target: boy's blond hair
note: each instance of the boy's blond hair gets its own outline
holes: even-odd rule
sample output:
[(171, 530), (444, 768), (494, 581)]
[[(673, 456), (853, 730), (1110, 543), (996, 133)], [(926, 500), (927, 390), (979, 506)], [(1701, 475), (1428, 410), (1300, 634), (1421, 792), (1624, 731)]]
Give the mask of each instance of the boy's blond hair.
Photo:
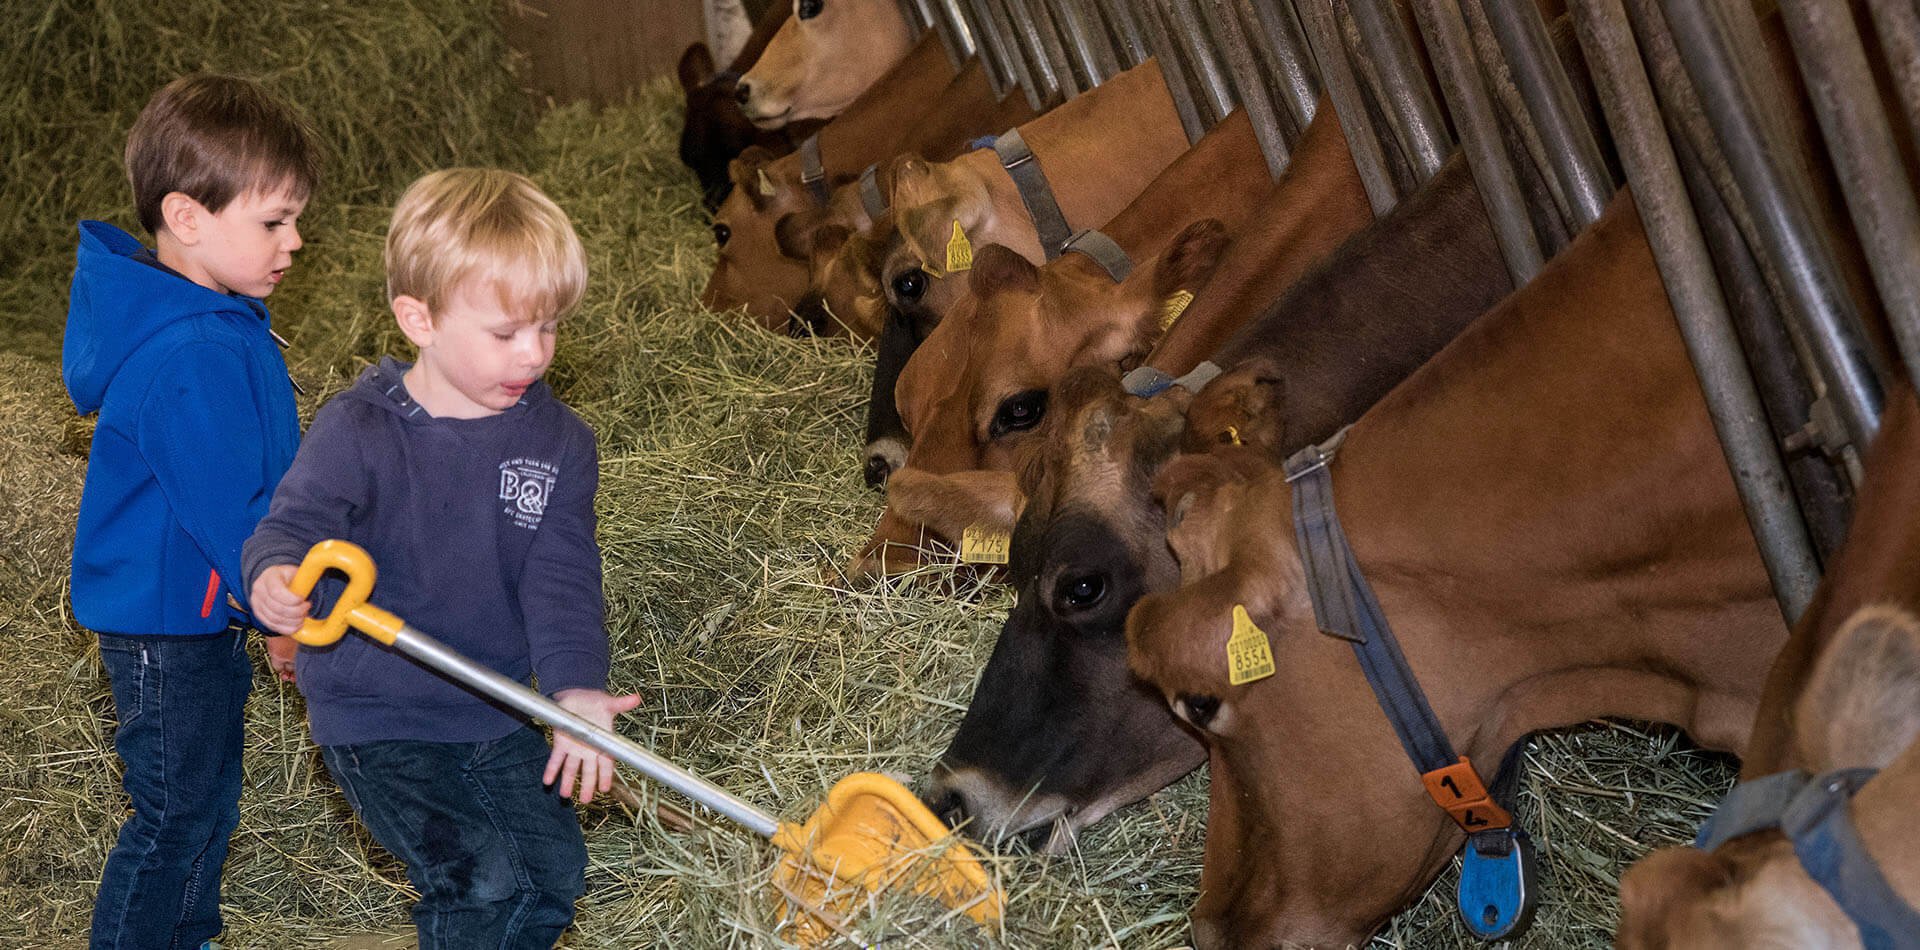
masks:
[(318, 181), (319, 161), (312, 131), (294, 109), (252, 81), (234, 76), (198, 74), (176, 79), (156, 93), (139, 115), (129, 133), (124, 159), (140, 223), (149, 233), (157, 235), (164, 225), (161, 204), (167, 194), (181, 192), (216, 214), (241, 195), (285, 187), (294, 200), (306, 201)]
[(532, 323), (559, 318), (576, 308), (584, 292), (586, 277), (585, 251), (566, 214), (527, 177), (499, 169), (457, 168), (433, 172), (412, 183), (396, 205), (385, 247), (388, 300), (407, 295), (425, 302), (434, 319), (455, 289), (472, 279), (489, 283), (508, 312)]

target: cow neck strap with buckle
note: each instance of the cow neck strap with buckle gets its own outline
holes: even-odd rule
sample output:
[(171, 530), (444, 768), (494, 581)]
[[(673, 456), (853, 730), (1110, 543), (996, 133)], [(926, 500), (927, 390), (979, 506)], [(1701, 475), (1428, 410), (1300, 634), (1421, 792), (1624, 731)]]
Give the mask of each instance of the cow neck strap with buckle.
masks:
[(1047, 262), (1060, 256), (1072, 232), (1055, 198), (1044, 170), (1017, 128), (1011, 129), (994, 140), (993, 148), (1003, 167), (1011, 177), (1034, 224)]
[(1855, 924), (1867, 950), (1893, 950), (1920, 946), (1920, 913), (1893, 890), (1860, 839), (1847, 810), (1850, 799), (1879, 772), (1871, 767), (1833, 770), (1814, 777), (1802, 770), (1777, 773), (1734, 786), (1702, 828), (1693, 846), (1708, 852), (1735, 838), (1763, 830), (1778, 829), (1789, 839), (1805, 872), (1824, 889)]
[(800, 179), (815, 199), (823, 205), (830, 200), (830, 191), (826, 182), (826, 174), (822, 160), (818, 133), (803, 140), (799, 148), (802, 169)]
[(1073, 252), (1081, 253), (1100, 265), (1114, 283), (1119, 284), (1132, 273), (1133, 263), (1129, 255), (1113, 239), (1097, 229), (1084, 229), (1073, 234), (1061, 247), (1062, 254)]
[(1223, 371), (1220, 367), (1211, 361), (1203, 361), (1186, 375), (1176, 378), (1152, 366), (1142, 365), (1127, 373), (1122, 380), (1123, 389), (1131, 395), (1144, 398), (1151, 398), (1175, 386), (1180, 386), (1192, 393), (1197, 394)]
[(877, 181), (877, 164), (871, 164), (861, 173), (858, 184), (859, 194), (863, 209), (870, 220), (877, 220), (887, 211), (888, 203), (881, 193)]
[(1468, 835), (1456, 905), (1469, 929), (1484, 941), (1514, 936), (1529, 923), (1538, 897), (1529, 839), (1507, 811), (1495, 802), (1468, 757), (1457, 755), (1410, 668), (1376, 598), (1358, 564), (1337, 515), (1329, 464), (1348, 431), (1344, 428), (1323, 444), (1304, 448), (1286, 460), (1284, 469), (1292, 490), (1292, 509), (1297, 543), (1317, 623), (1321, 632), (1349, 642), (1375, 695), (1430, 796)]

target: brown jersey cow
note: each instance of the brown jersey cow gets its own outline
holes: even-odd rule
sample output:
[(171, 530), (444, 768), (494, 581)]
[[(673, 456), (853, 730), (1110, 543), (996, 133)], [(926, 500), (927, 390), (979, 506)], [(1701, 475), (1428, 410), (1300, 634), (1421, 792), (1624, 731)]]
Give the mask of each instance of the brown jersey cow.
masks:
[(915, 41), (901, 7), (892, 0), (792, 0), (793, 17), (780, 27), (749, 71), (739, 80), (736, 94), (745, 116), (760, 129), (776, 129), (795, 121), (834, 118), (904, 59)]
[(748, 147), (756, 144), (782, 155), (794, 146), (790, 134), (803, 136), (815, 130), (812, 123), (770, 131), (759, 129), (746, 119), (736, 98), (736, 81), (756, 60), (776, 31), (792, 16), (790, 3), (772, 3), (754, 26), (753, 33), (725, 71), (716, 71), (712, 54), (704, 42), (693, 43), (684, 52), (677, 65), (677, 75), (685, 97), (684, 119), (677, 152), (683, 163), (693, 170), (701, 185), (704, 202), (709, 211), (716, 210), (733, 187), (727, 171), (730, 162)]

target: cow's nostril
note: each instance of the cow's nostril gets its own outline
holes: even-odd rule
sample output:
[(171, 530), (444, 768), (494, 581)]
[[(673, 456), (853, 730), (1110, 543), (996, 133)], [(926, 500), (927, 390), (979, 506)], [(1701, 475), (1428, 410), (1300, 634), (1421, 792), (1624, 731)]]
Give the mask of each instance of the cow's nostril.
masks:
[(738, 103), (744, 107), (749, 102), (751, 95), (751, 88), (746, 82), (741, 82), (736, 84), (734, 96)]
[(1218, 697), (1190, 694), (1181, 694), (1178, 698), (1179, 704), (1183, 707), (1186, 718), (1197, 728), (1205, 730), (1217, 714), (1220, 706), (1220, 701)]
[(874, 490), (883, 488), (891, 474), (893, 467), (889, 460), (884, 456), (879, 454), (872, 454), (867, 457), (864, 466), (864, 477), (866, 485)]
[(969, 816), (964, 799), (957, 791), (948, 790), (938, 793), (926, 802), (928, 808), (946, 824), (950, 827), (957, 828), (968, 820)]

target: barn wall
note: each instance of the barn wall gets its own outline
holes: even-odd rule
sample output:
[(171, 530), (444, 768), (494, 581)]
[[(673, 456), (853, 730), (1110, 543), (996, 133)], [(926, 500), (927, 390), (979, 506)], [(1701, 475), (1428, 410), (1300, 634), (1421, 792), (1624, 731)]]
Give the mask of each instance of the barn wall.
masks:
[(509, 6), (505, 29), (513, 47), (529, 58), (528, 84), (537, 94), (560, 104), (585, 100), (602, 105), (623, 100), (641, 84), (657, 76), (671, 75), (684, 48), (705, 37), (701, 0), (522, 0)]

